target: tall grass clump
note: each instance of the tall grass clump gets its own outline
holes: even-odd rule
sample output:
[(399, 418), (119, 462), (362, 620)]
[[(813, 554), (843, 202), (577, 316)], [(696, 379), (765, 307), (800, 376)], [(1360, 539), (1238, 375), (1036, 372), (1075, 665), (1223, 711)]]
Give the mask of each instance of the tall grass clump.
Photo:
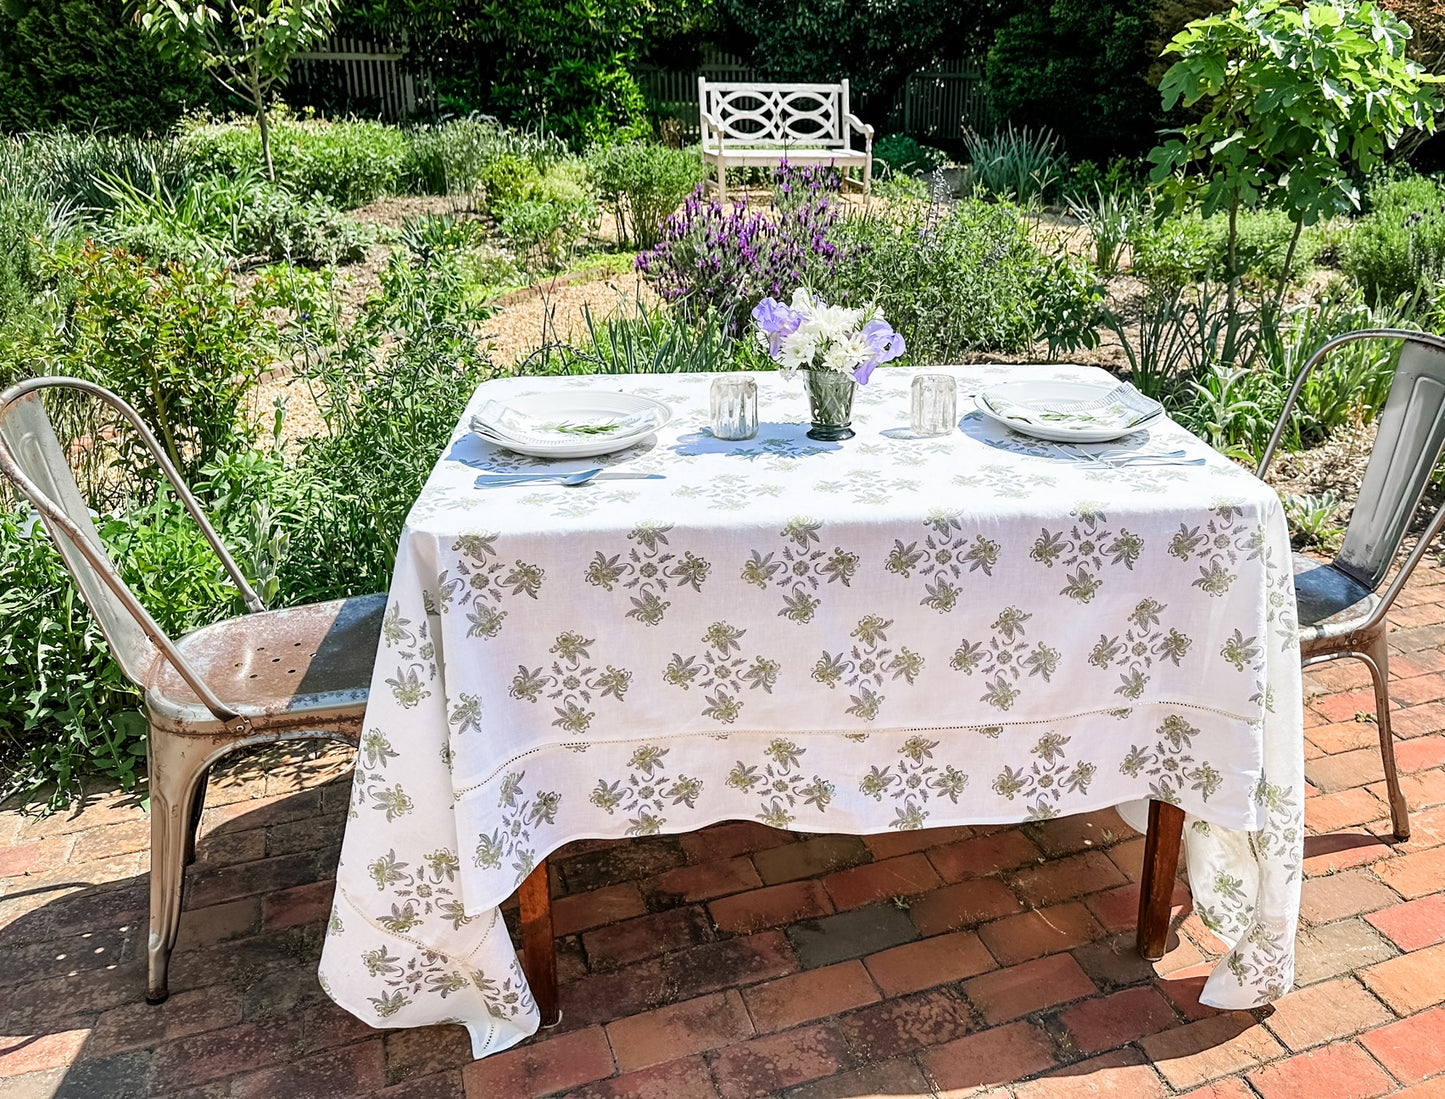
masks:
[(1026, 126), (1016, 130), (1011, 123), (1007, 129), (985, 137), (972, 132), (965, 134), (965, 145), (979, 185), (993, 195), (1023, 204), (1051, 199), (1063, 181), (1067, 167), (1067, 156), (1062, 150), (1058, 139), (1047, 127), (1035, 131)]

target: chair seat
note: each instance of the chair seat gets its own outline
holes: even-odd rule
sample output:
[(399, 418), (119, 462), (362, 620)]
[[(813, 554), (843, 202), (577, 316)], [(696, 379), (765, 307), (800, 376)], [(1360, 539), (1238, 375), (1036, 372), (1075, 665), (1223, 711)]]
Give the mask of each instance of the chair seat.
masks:
[[(202, 628), (179, 639), (178, 647), (220, 698), (239, 713), (252, 719), (255, 728), (279, 727), (359, 718), (366, 702), (386, 604), (386, 594), (374, 594), (245, 615)], [(161, 658), (145, 701), (155, 726), (182, 732), (210, 732), (218, 722), (170, 663)]]
[(1333, 565), (1296, 554), (1293, 558), (1294, 577), (1301, 648), (1307, 649), (1313, 645), (1344, 637), (1356, 631), (1374, 614), (1380, 603), (1379, 595)]

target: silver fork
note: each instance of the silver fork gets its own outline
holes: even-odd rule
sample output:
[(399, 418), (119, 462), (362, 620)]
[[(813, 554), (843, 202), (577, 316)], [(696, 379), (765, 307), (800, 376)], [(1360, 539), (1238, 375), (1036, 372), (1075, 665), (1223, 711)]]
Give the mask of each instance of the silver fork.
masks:
[(585, 484), (597, 479), (614, 480), (637, 480), (664, 479), (664, 475), (605, 469), (601, 466), (590, 469), (568, 473), (506, 473), (482, 474), (476, 479), (475, 488), (553, 484), (571, 487)]

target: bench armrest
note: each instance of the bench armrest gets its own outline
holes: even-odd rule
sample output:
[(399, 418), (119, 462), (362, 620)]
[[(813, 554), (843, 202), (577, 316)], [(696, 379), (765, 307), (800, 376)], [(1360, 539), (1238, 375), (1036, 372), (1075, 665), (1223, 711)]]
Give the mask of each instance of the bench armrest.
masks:
[(865, 124), (855, 114), (849, 113), (845, 117), (846, 122), (854, 129), (864, 134), (865, 137), (870, 143), (874, 136), (875, 131), (873, 126)]

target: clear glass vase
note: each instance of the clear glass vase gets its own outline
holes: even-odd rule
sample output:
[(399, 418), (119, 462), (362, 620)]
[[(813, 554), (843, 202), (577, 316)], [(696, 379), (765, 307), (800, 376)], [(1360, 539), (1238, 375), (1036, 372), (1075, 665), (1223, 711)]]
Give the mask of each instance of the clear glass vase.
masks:
[(813, 428), (806, 433), (809, 438), (822, 441), (839, 441), (851, 438), (856, 434), (850, 428), (852, 406), (857, 383), (851, 374), (827, 370), (810, 370), (805, 372)]

